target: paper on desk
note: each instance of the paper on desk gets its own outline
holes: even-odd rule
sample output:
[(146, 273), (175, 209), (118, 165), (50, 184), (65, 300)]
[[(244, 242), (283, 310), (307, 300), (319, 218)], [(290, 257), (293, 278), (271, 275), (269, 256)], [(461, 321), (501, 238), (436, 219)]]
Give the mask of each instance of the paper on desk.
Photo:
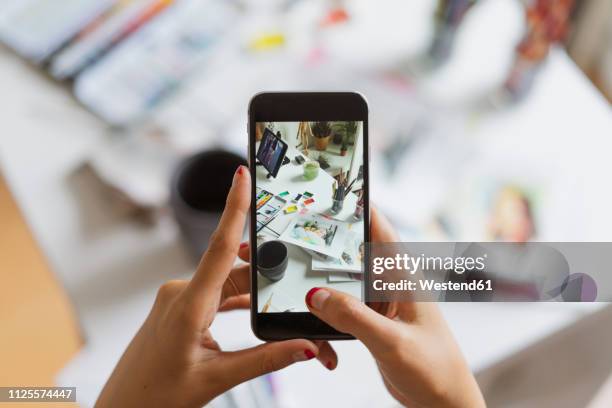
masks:
[(339, 258), (342, 253), (348, 230), (347, 223), (329, 219), (316, 214), (308, 214), (306, 215), (299, 215), (294, 218), (279, 238), (281, 240), (291, 244), (336, 258)]
[(363, 234), (361, 231), (357, 231), (353, 228), (354, 224), (349, 224), (348, 227), (349, 230), (347, 234), (344, 247), (340, 257), (336, 258), (328, 256), (313, 254), (311, 268), (314, 271), (329, 272), (342, 272), (363, 273), (363, 259), (364, 245)]

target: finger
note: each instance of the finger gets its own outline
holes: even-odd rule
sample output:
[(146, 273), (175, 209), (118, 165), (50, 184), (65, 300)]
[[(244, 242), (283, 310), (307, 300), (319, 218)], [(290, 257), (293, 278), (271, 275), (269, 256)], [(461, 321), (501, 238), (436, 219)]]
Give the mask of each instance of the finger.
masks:
[(398, 329), (393, 321), (379, 314), (357, 299), (347, 294), (328, 288), (313, 288), (306, 294), (306, 302), (311, 312), (324, 321), (339, 331), (353, 335), (360, 340), (374, 353), (383, 352), (393, 345), (393, 338)]
[(315, 341), (315, 343), (319, 349), (319, 353), (317, 359), (329, 370), (333, 370), (337, 367), (338, 359), (337, 355), (335, 351), (329, 342), (325, 341)]
[(372, 207), (371, 212), (371, 233), (373, 242), (397, 242), (399, 239), (394, 229), (390, 223), (382, 213), (374, 207)]
[(297, 362), (306, 361), (316, 357), (319, 351), (315, 344), (307, 340), (299, 339), (263, 344), (252, 348), (233, 352), (225, 352), (221, 360), (224, 370), (227, 376), (225, 380), (226, 386), (231, 387), (262, 375), (279, 370)]
[(250, 309), (250, 294), (244, 294), (242, 295), (229, 297), (219, 307), (218, 311), (224, 312), (228, 311), (244, 309)]
[(188, 295), (196, 309), (202, 309), (202, 302), (214, 302), (216, 307), (220, 293), (235, 260), (242, 237), (250, 202), (250, 176), (246, 167), (240, 166), (235, 173), (232, 185), (227, 198), (226, 205), (217, 228), (211, 238), (209, 246), (201, 261), (195, 274), (188, 288)]
[[(394, 229), (386, 217), (375, 208), (373, 206), (372, 211), (372, 242), (398, 242), (399, 238)], [(404, 321), (414, 321), (417, 317), (422, 307), (420, 304), (412, 301), (407, 301), (403, 302), (397, 302), (387, 303), (385, 308), (383, 304), (377, 306), (382, 306), (385, 311), (383, 314), (389, 315), (390, 312), (393, 316), (398, 315)]]
[(250, 258), (250, 246), (248, 242), (244, 242), (240, 244), (240, 246), (238, 254), (239, 258), (245, 262), (249, 262)]
[(232, 269), (229, 275), (223, 285), (222, 289), (222, 293), (220, 301), (222, 304), (229, 297), (250, 293), (250, 265), (241, 265)]

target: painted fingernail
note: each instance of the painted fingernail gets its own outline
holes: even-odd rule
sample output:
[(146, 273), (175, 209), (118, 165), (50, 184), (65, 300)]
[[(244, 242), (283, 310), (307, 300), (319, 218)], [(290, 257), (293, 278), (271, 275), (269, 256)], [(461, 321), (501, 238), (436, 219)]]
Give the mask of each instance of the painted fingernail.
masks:
[(329, 360), (326, 364), (326, 368), (329, 370), (333, 370), (333, 363), (330, 361)]
[(311, 303), (312, 296), (318, 291), (322, 288), (314, 287), (307, 292), (306, 297), (306, 302), (309, 307), (313, 307)]
[(316, 309), (323, 309), (324, 303), (328, 298), (330, 296), (330, 292), (321, 288), (315, 287), (308, 292), (306, 296), (306, 302), (309, 307)]
[(315, 354), (309, 349), (305, 349), (304, 352), (305, 355), (307, 360), (313, 359), (315, 356)]
[(248, 246), (248, 242), (242, 242), (240, 245), (240, 249), (246, 248)]
[(243, 173), (243, 166), (241, 165), (237, 168), (236, 172), (238, 175), (242, 175)]

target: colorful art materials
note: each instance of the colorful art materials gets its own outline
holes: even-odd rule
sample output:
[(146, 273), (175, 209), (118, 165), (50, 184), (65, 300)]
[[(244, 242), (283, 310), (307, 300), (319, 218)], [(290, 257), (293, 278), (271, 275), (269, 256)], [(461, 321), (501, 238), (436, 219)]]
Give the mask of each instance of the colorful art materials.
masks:
[(292, 206), (285, 208), (284, 213), (287, 214), (291, 214), (297, 211), (298, 211), (298, 207), (296, 205), (292, 205)]

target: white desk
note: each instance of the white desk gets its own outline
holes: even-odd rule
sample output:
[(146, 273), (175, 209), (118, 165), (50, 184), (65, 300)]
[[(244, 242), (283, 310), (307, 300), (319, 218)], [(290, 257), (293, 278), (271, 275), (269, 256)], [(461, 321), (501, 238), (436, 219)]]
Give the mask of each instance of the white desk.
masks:
[[(283, 310), (291, 309), (292, 312), (303, 312), (308, 311), (305, 301), (305, 295), (312, 287), (331, 286), (361, 298), (361, 282), (329, 282), (326, 273), (311, 271), (311, 262), (312, 256), (304, 250), (294, 245), (288, 244), (289, 254), (289, 260), (285, 276), (279, 281), (273, 282), (259, 274), (258, 281), (258, 295), (260, 309), (270, 297), (277, 298), (282, 295)], [(334, 178), (321, 168), (317, 177), (309, 182), (303, 178), (303, 166), (295, 163), (294, 157), (299, 154), (295, 149), (289, 148), (286, 156), (292, 159), (290, 163), (281, 167), (276, 178), (267, 178), (267, 171), (261, 166), (256, 166), (256, 180), (257, 186), (276, 195), (285, 191), (289, 191), (286, 207), (293, 205), (291, 199), (298, 194), (302, 194), (306, 191), (313, 193), (315, 202), (305, 207), (309, 214), (322, 214), (331, 215), (329, 211), (332, 205), (332, 191)], [(291, 221), (303, 208), (301, 204), (297, 204), (299, 211), (286, 215), (283, 210), (265, 227), (259, 232), (268, 239), (274, 239), (278, 238), (270, 229), (279, 234), (283, 233)], [(352, 216), (356, 205), (357, 197), (353, 194), (349, 194), (345, 199), (343, 210), (338, 214), (331, 217), (336, 220), (353, 223)], [(363, 224), (362, 220), (353, 224), (352, 228), (362, 229)]]

